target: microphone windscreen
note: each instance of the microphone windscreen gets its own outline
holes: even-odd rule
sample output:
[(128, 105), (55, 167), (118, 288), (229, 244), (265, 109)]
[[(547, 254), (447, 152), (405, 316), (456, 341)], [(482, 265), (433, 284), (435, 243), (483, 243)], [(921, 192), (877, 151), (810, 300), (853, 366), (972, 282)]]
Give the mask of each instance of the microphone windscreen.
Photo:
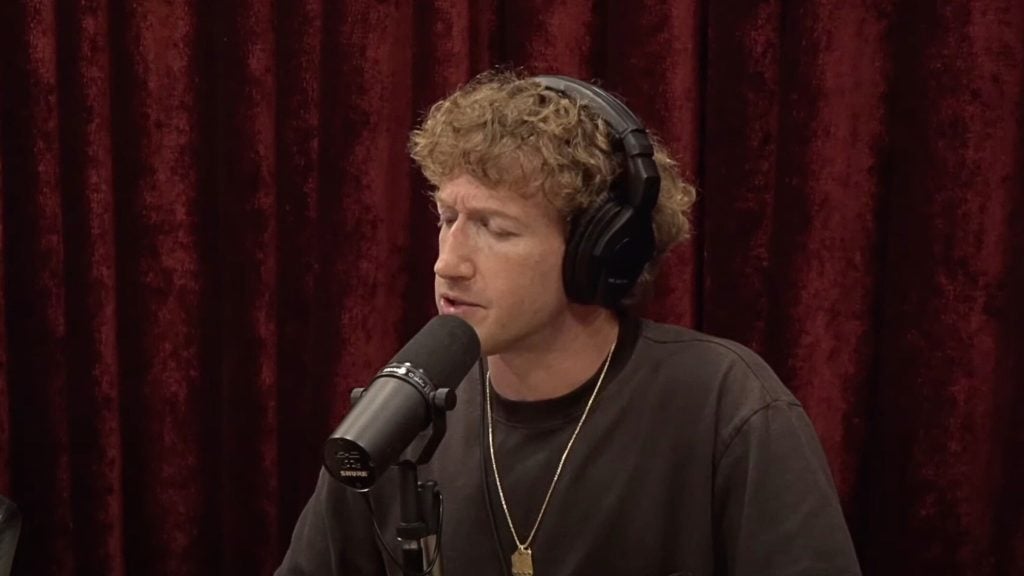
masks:
[(436, 388), (456, 388), (480, 356), (480, 343), (475, 330), (467, 322), (456, 316), (450, 315), (439, 315), (429, 321), (392, 359), (389, 363), (410, 364), (425, 374)]

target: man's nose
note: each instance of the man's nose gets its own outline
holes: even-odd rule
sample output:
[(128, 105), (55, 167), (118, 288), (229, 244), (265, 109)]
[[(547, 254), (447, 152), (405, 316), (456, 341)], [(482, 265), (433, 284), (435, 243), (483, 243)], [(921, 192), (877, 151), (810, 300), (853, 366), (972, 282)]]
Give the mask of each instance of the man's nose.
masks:
[(450, 280), (464, 280), (472, 277), (475, 271), (467, 236), (461, 222), (458, 222), (439, 239), (438, 256), (434, 266), (434, 272), (436, 276)]

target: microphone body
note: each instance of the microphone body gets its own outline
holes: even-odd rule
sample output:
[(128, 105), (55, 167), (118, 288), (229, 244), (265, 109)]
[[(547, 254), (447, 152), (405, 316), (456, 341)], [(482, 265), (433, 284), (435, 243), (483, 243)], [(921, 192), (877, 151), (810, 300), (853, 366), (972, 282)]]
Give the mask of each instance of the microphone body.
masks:
[(353, 398), (358, 400), (324, 445), (324, 466), (335, 479), (352, 489), (363, 491), (370, 489), (382, 473), (397, 461), (403, 452), (435, 419), (435, 411), (453, 409), (455, 402), (454, 391), (479, 358), (480, 344), (474, 329), (462, 319), (452, 315), (441, 315), (430, 320), (392, 359), (374, 378), (366, 389)]

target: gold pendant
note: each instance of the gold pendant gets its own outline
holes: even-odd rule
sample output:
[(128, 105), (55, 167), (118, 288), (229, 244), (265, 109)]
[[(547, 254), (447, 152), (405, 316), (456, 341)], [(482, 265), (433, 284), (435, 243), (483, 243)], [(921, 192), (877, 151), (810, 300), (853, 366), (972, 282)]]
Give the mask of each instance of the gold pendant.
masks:
[(511, 555), (512, 576), (533, 576), (534, 572), (532, 557), (532, 551), (527, 548), (519, 548)]

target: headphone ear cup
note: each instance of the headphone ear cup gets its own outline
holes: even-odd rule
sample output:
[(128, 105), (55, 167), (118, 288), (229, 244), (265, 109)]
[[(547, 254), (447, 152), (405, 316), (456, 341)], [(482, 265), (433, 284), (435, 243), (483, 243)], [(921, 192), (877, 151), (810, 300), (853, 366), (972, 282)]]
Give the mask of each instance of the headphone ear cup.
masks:
[(563, 274), (566, 293), (570, 300), (584, 304), (596, 304), (611, 308), (615, 307), (628, 295), (653, 255), (654, 249), (653, 227), (649, 219), (639, 216), (632, 208), (623, 206), (611, 201), (605, 201), (584, 213), (573, 230), (563, 265)]
[(621, 209), (612, 202), (605, 200), (588, 209), (578, 217), (572, 228), (563, 263), (563, 279), (567, 296), (572, 301), (583, 304), (597, 304), (600, 290), (599, 281), (601, 274), (601, 262), (602, 256), (598, 250), (602, 244), (601, 240)]
[(619, 211), (616, 221), (610, 226), (606, 237), (601, 240), (601, 269), (596, 284), (599, 288), (598, 300), (606, 307), (614, 307), (620, 304), (628, 295), (642, 274), (646, 265), (653, 257), (655, 245), (652, 223), (649, 218), (645, 218), (629, 207), (623, 207)]

